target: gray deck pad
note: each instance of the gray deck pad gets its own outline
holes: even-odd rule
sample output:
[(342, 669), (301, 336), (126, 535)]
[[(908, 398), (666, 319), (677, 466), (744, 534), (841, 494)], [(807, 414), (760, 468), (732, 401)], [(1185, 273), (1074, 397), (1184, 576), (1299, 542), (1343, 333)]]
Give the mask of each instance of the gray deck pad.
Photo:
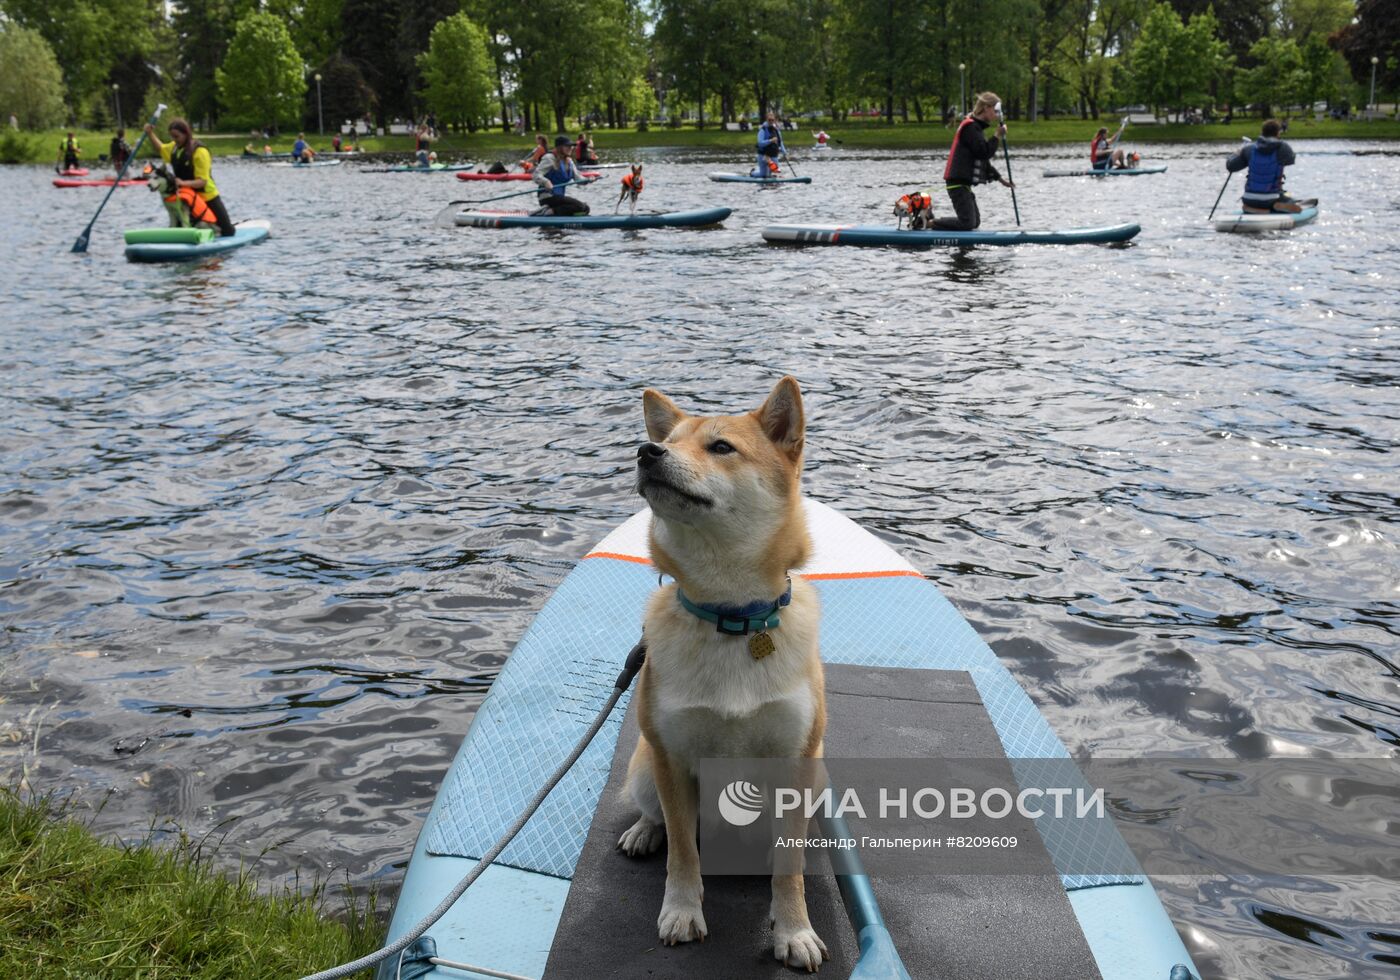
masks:
[[(546, 965), (545, 980), (597, 980), (601, 978), (668, 980), (791, 978), (800, 974), (774, 961), (768, 924), (769, 878), (754, 876), (706, 876), (704, 902), (708, 940), (671, 947), (660, 945), (656, 922), (665, 886), (664, 851), (639, 861), (616, 850), (617, 838), (636, 818), (635, 810), (621, 795), (628, 760), (639, 733), (633, 711), (628, 710), (610, 773), (585, 843)], [(1091, 980), (1100, 976), (1057, 874), (1036, 836), (1036, 851), (1021, 846), (1028, 874), (871, 877), (880, 908), (907, 968), (914, 980), (995, 980), (1030, 975)], [(1001, 742), (966, 672), (826, 665), (828, 717), (824, 751), (828, 758), (1002, 758)], [(832, 956), (819, 973), (824, 978), (848, 978), (859, 952), (833, 877), (808, 873), (806, 882), (809, 916)], [(860, 834), (860, 822), (852, 820), (852, 833)]]

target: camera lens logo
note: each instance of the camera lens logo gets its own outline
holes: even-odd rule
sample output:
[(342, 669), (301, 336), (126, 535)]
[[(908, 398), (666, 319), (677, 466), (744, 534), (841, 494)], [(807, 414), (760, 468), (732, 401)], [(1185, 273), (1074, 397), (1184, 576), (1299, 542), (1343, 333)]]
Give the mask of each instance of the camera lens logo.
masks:
[(718, 799), (718, 808), (723, 819), (733, 826), (742, 827), (751, 824), (763, 813), (763, 797), (759, 788), (750, 782), (740, 780), (729, 783), (722, 791)]

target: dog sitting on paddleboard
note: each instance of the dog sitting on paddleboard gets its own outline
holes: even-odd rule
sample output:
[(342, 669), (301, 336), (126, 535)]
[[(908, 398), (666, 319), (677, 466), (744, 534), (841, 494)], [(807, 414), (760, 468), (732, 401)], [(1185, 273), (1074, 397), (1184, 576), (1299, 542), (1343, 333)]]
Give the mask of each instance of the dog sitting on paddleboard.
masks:
[[(622, 836), (617, 846), (632, 857), (652, 853), (667, 841), (667, 877), (657, 930), (667, 946), (706, 938), (698, 844), (697, 761), (714, 757), (810, 760), (821, 758), (826, 716), (823, 673), (819, 652), (819, 605), (815, 587), (791, 572), (804, 564), (812, 547), (799, 497), (806, 422), (799, 386), (791, 376), (782, 378), (757, 410), (735, 416), (691, 416), (658, 391), (645, 390), (642, 410), (649, 440), (638, 449), (637, 489), (651, 507), (650, 552), (657, 569), (674, 580), (653, 594), (643, 620), (648, 653), (633, 696), (642, 734), (629, 765), (626, 792), (641, 811), (638, 819)], [(773, 874), (770, 913), (775, 959), (813, 973), (829, 955), (808, 917), (800, 862)]]
[(147, 164), (143, 170), (149, 189), (160, 194), (169, 219), (169, 226), (173, 228), (207, 227), (215, 229), (219, 228), (217, 216), (200, 195), (192, 189), (179, 187), (175, 175), (163, 164), (152, 165)]

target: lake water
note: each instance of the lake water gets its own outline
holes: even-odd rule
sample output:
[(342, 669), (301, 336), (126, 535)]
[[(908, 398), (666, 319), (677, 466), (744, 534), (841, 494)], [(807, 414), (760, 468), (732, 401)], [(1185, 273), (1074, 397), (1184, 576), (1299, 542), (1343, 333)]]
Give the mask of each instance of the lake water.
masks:
[[(884, 222), (900, 192), (938, 184), (941, 154), (845, 152), (796, 164), (815, 184), (765, 189), (707, 182), (705, 171), (746, 166), (737, 156), (648, 150), (644, 207), (733, 206), (721, 229), (597, 233), (448, 229), (429, 223), (444, 202), (520, 188), (466, 185), (445, 175), (360, 174), (358, 164), (302, 171), (220, 160), (215, 173), (234, 218), (271, 218), (273, 239), (198, 267), (136, 266), (121, 258), (120, 229), (164, 222), (158, 199), (141, 186), (116, 191), (84, 257), (67, 253), (102, 192), (53, 189), (40, 168), (0, 169), (7, 314), (0, 340), (8, 423), (0, 436), (0, 609), (4, 618), (0, 768), (100, 804), (99, 827), (136, 838), (152, 825), (225, 835), (224, 862), (257, 860), (271, 882), (331, 873), (392, 888), (438, 783), (490, 682), (551, 589), (596, 540), (641, 504), (630, 490), (643, 387), (658, 386), (695, 411), (755, 407), (781, 372), (801, 379), (809, 415), (806, 491), (864, 523), (932, 577), (1003, 659), (1074, 753), (1394, 756), (1400, 747), (1396, 451), (1400, 158), (1352, 144), (1300, 141), (1290, 189), (1324, 198), (1322, 220), (1286, 235), (1220, 235), (1204, 225), (1231, 146), (1147, 146), (1167, 175), (1126, 179), (1041, 179), (1040, 169), (1071, 164), (1081, 148), (1027, 148), (1012, 158), (1023, 222), (1042, 227), (1141, 222), (1144, 233), (1129, 246), (900, 251), (768, 247), (757, 233), (768, 222)], [(1165, 879), (1157, 887), (1207, 976), (1318, 978), (1378, 976), (1400, 960), (1394, 883), (1362, 879)], [(979, 193), (986, 228), (1012, 225), (1010, 194), (993, 187)], [(620, 171), (579, 195), (608, 210)]]

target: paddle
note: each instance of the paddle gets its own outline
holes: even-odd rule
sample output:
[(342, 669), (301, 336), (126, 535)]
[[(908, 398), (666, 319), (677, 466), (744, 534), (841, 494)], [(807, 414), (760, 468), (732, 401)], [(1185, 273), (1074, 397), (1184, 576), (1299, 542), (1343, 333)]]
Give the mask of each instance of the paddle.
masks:
[[(1208, 215), (1207, 221), (1212, 220), (1214, 214), (1233, 175), (1233, 172), (1229, 172), (1225, 181)], [(1247, 137), (1241, 137), (1242, 141), (1247, 143), (1251, 140)]]
[[(450, 209), (462, 204), (472, 204), (476, 205), (498, 201), (539, 192), (541, 188), (536, 185), (526, 190), (479, 200), (456, 200), (450, 202), (438, 212), (433, 221), (434, 224), (442, 224)], [(571, 184), (590, 184), (599, 178), (579, 178), (569, 180), (553, 186), (562, 187)]]
[[(1007, 181), (1010, 186), (1017, 226), (1020, 227), (1019, 211), (1009, 157), (1008, 143), (1004, 133), (1002, 145), (1007, 173)], [(996, 115), (1001, 126), (1005, 126), (1001, 103), (999, 101), (996, 106)]]
[[(851, 980), (910, 980), (910, 976), (899, 955), (882, 915), (872, 886), (858, 855), (854, 849), (840, 849), (830, 860), (848, 917), (857, 936), (859, 950), (858, 959), (850, 975)], [(817, 818), (824, 834), (834, 839), (849, 840), (853, 839), (844, 817), (838, 814), (827, 815), (819, 811)]]
[(780, 141), (780, 151), (784, 161), (787, 165), (794, 179), (798, 176), (787, 153), (785, 146)]
[[(86, 253), (88, 246), (91, 232), (98, 217), (115, 190), (120, 184), (121, 179), (133, 160), (137, 158), (147, 135), (143, 130), (141, 137), (133, 150), (116, 174), (116, 178), (101, 202), (94, 216), (72, 246), (71, 253)], [(148, 124), (153, 127), (167, 106), (163, 104), (158, 104)]]

